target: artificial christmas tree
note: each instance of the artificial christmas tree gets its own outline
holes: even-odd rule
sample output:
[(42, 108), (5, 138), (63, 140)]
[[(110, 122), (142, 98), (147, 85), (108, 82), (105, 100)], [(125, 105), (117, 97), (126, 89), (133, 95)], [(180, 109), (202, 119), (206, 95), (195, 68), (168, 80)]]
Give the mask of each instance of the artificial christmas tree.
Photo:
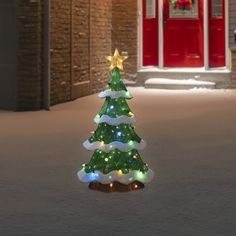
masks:
[(145, 146), (147, 143), (136, 134), (134, 124), (136, 120), (126, 101), (127, 99), (131, 99), (132, 95), (127, 90), (123, 82), (120, 78), (120, 70), (123, 70), (123, 61), (128, 58), (125, 56), (121, 56), (116, 48), (114, 55), (106, 58), (111, 62), (110, 70), (112, 70), (111, 77), (108, 84), (110, 88), (98, 94), (100, 98), (105, 98), (105, 102), (99, 113), (94, 120), (98, 125), (97, 129), (89, 139), (84, 143), (84, 147), (89, 150), (94, 151), (94, 153), (89, 163), (83, 165), (83, 167), (78, 173), (79, 179), (83, 182), (88, 182), (90, 188), (106, 192), (121, 191), (127, 191), (139, 189), (144, 187), (144, 184), (150, 182), (153, 177), (153, 171), (149, 169), (147, 164), (143, 162), (139, 153)]

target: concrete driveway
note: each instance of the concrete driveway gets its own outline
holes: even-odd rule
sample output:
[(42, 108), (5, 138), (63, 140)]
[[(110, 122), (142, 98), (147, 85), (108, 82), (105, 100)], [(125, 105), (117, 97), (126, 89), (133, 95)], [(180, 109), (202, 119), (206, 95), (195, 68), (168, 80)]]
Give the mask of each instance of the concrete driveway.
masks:
[(156, 173), (155, 180), (144, 189), (136, 192), (107, 194), (89, 190), (86, 185), (78, 181), (76, 175), (77, 170), (81, 168), (81, 164), (89, 160), (92, 153), (88, 152), (82, 147), (82, 143), (97, 126), (93, 123), (93, 118), (104, 102), (95, 95), (79, 99), (70, 103), (54, 106), (50, 112), (45, 111), (20, 113), (6, 112), (0, 112), (0, 236), (119, 236), (236, 236), (236, 90), (227, 90), (165, 91), (155, 90), (146, 90), (142, 88), (129, 88), (135, 98), (128, 103), (138, 119), (136, 132), (149, 143), (147, 148), (141, 152), (143, 158)]

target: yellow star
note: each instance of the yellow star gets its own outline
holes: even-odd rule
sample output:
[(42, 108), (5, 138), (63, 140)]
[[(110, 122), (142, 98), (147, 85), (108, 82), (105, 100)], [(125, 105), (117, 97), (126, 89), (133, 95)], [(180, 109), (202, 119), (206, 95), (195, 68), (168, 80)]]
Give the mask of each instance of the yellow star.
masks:
[(107, 56), (106, 59), (111, 62), (110, 70), (114, 69), (116, 67), (120, 69), (121, 70), (125, 69), (123, 67), (123, 62), (129, 57), (127, 56), (121, 56), (119, 53), (118, 49), (115, 49), (114, 55), (112, 56)]

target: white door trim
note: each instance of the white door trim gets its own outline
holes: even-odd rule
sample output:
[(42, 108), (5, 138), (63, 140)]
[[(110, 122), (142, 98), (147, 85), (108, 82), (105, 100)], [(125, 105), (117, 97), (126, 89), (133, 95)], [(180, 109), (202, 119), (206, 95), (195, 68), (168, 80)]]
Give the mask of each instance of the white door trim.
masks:
[(208, 70), (209, 68), (209, 26), (208, 28), (209, 24), (208, 4), (209, 6), (208, 1), (203, 0), (203, 10), (204, 8), (203, 15), (203, 26), (204, 48), (204, 52), (203, 50), (204, 56), (204, 66), (205, 70)]
[(164, 18), (163, 13), (163, 1), (158, 1), (158, 13), (159, 17), (158, 22), (159, 22), (158, 27), (159, 31), (158, 29), (159, 37), (158, 47), (159, 55), (159, 68), (162, 69), (164, 68), (164, 33), (163, 22)]

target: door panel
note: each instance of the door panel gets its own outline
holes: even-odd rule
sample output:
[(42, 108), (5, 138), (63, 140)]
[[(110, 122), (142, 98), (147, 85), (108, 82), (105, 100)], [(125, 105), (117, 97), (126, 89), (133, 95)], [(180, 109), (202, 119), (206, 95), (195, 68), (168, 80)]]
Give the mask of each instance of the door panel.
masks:
[(158, 0), (143, 0), (143, 65), (146, 66), (152, 65), (157, 66), (158, 64)]
[(209, 66), (212, 67), (220, 67), (225, 66), (225, 5), (224, 0), (209, 0)]
[(204, 43), (203, 30), (203, 0), (194, 0), (192, 9), (178, 9), (171, 5), (168, 0), (164, 0), (164, 20), (163, 24), (164, 30), (164, 67), (200, 67), (204, 66), (204, 48), (203, 41)]

